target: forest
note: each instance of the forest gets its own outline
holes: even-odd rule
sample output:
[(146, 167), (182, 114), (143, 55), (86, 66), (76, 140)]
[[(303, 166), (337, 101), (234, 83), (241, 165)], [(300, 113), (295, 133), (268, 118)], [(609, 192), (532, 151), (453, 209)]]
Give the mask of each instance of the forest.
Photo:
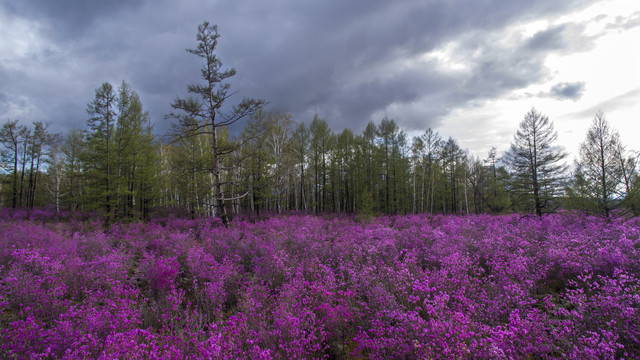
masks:
[(228, 81), (237, 71), (224, 68), (215, 51), (219, 35), (216, 26), (205, 22), (197, 29), (197, 47), (186, 51), (202, 60), (201, 83), (187, 84), (188, 97), (177, 96), (163, 120), (171, 123), (170, 132), (159, 137), (137, 91), (128, 83), (102, 83), (86, 106), (86, 126), (59, 135), (44, 120), (25, 125), (17, 119), (6, 120), (0, 128), (0, 359), (566, 359), (640, 359), (640, 178), (637, 149), (628, 148), (600, 110), (594, 116), (573, 164), (560, 145), (551, 118), (533, 107), (525, 112), (508, 150), (500, 155), (494, 146), (485, 157), (472, 156), (452, 137), (445, 139), (432, 128), (412, 137), (391, 118), (369, 123), (361, 133), (331, 129), (327, 120), (317, 115), (308, 123), (269, 106), (266, 100), (245, 98), (236, 103)]
[(452, 137), (444, 139), (432, 128), (410, 138), (394, 119), (384, 118), (371, 123), (359, 134), (348, 128), (338, 132), (331, 129), (326, 120), (316, 115), (309, 123), (276, 109), (269, 109), (266, 100), (244, 98), (237, 104), (231, 104), (234, 95), (227, 80), (236, 74), (235, 69), (224, 69), (215, 51), (219, 34), (215, 25), (204, 23), (198, 28), (197, 47), (187, 51), (202, 59), (201, 82), (187, 85), (189, 97), (177, 97), (163, 120), (171, 122), (171, 132), (162, 137), (154, 134), (152, 121), (134, 88), (125, 81), (116, 87), (106, 81), (96, 89), (94, 98), (86, 106), (87, 115), (86, 126), (63, 135), (49, 130), (51, 124), (39, 120), (28, 127), (15, 119), (6, 120), (0, 129), (1, 173), (0, 206), (16, 208), (51, 207), (57, 211), (96, 212), (105, 216), (106, 222), (148, 218), (151, 212), (163, 213), (170, 212), (190, 217), (219, 216), (225, 224), (235, 215), (249, 213), (256, 215), (294, 211), (313, 213), (340, 213), (360, 215), (426, 213), (457, 214), (550, 213), (563, 209), (603, 215), (638, 215), (640, 211), (640, 178), (637, 167), (639, 153), (625, 146), (602, 112), (596, 113), (573, 164), (557, 144), (557, 134), (549, 117), (533, 108), (525, 113), (509, 150), (499, 155), (494, 147), (484, 158), (472, 156)]

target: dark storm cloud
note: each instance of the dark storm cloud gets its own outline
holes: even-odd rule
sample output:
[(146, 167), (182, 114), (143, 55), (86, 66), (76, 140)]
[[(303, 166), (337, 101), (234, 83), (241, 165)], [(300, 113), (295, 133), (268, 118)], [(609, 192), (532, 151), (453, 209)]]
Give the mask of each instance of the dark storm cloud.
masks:
[[(176, 95), (185, 96), (187, 84), (198, 81), (200, 62), (183, 50), (195, 46), (196, 27), (205, 19), (218, 24), (221, 37), (217, 53), (226, 67), (236, 67), (238, 74), (232, 81), (233, 89), (239, 91), (238, 100), (243, 96), (264, 98), (275, 108), (292, 113), (296, 120), (309, 122), (315, 112), (325, 117), (335, 131), (347, 127), (359, 132), (367, 122), (388, 113), (407, 129), (421, 129), (438, 125), (441, 118), (454, 108), (493, 98), (549, 77), (543, 61), (550, 52), (565, 50), (581, 38), (581, 27), (565, 24), (542, 31), (529, 38), (518, 38), (502, 45), (496, 38), (511, 36), (504, 32), (506, 26), (574, 9), (590, 2), (585, 0), (563, 1), (552, 0), (522, 1), (503, 0), (475, 1), (399, 1), (365, 0), (334, 2), (293, 0), (259, 1), (104, 1), (42, 1), (0, 2), (0, 14), (25, 19), (41, 26), (42, 48), (25, 55), (48, 75), (48, 92), (40, 86), (39, 75), (26, 65), (21, 71), (12, 70), (16, 85), (2, 91), (15, 97), (25, 96), (42, 108), (36, 114), (54, 119), (63, 128), (83, 126), (86, 119), (84, 108), (101, 82), (110, 81), (116, 86), (124, 79), (137, 90), (155, 122), (157, 133), (164, 133), (169, 126), (163, 118)], [(463, 61), (467, 70), (463, 72), (441, 71), (444, 64), (436, 60), (414, 61), (421, 56), (452, 41), (459, 43), (454, 54)], [(55, 61), (58, 66), (47, 65), (47, 61)]]
[(103, 1), (81, 0), (25, 0), (21, 1), (5, 1), (2, 5), (5, 9), (8, 15), (42, 20), (47, 25), (47, 29), (52, 37), (73, 37), (80, 36), (96, 19), (113, 17), (124, 11), (133, 10), (143, 2), (142, 0), (115, 0)]
[[(512, 50), (511, 45), (500, 48), (479, 37), (468, 45), (483, 51), (484, 59), (472, 59), (470, 54), (467, 64), (471, 70), (468, 75), (444, 74), (429, 64), (406, 69), (396, 62), (428, 52), (467, 33), (484, 34), (500, 32), (507, 24), (566, 9), (569, 3), (547, 2), (491, 1), (482, 3), (469, 1), (430, 2), (414, 1), (372, 4), (367, 2), (344, 2), (331, 6), (322, 6), (320, 2), (296, 9), (295, 16), (283, 16), (282, 25), (276, 25), (264, 34), (289, 32), (286, 38), (273, 42), (266, 40), (268, 50), (255, 53), (271, 55), (266, 57), (238, 54), (248, 71), (239, 75), (250, 77), (254, 83), (265, 84), (256, 92), (271, 101), (272, 105), (294, 113), (301, 120), (309, 121), (315, 111), (325, 115), (332, 126), (339, 128), (347, 123), (355, 130), (360, 130), (374, 115), (387, 112), (390, 107), (400, 108), (422, 100), (427, 103), (421, 114), (410, 111), (391, 113), (404, 127), (420, 129), (430, 126), (437, 126), (439, 119), (451, 109), (471, 100), (489, 98), (538, 81), (546, 74), (544, 60), (548, 51), (562, 47), (566, 40), (568, 26), (558, 28), (553, 35), (559, 40), (554, 47), (536, 47), (524, 38), (516, 47), (521, 53)], [(243, 46), (248, 49), (261, 49), (262, 37), (247, 37), (250, 43)]]
[(0, 92), (0, 110), (4, 109), (1, 107), (7, 106), (8, 104), (8, 96), (4, 93)]
[[(11, 106), (12, 104), (7, 94), (0, 92), (0, 114), (8, 114)], [(3, 120), (7, 120), (9, 119), (5, 119)]]

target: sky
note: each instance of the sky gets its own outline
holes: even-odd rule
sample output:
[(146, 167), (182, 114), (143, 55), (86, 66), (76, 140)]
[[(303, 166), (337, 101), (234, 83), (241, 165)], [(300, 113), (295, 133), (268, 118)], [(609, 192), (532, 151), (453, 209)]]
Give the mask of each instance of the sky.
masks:
[(187, 85), (199, 81), (200, 60), (184, 50), (196, 46), (196, 27), (206, 20), (217, 25), (221, 34), (216, 54), (227, 68), (234, 67), (238, 74), (230, 80), (236, 104), (245, 96), (268, 100), (270, 109), (291, 113), (295, 120), (309, 124), (315, 114), (325, 119), (336, 133), (348, 127), (359, 134), (370, 120), (377, 123), (385, 117), (393, 119), (412, 137), (432, 128), (444, 138), (453, 137), (474, 156), (484, 157), (493, 145), (500, 151), (507, 150), (523, 117), (533, 107), (550, 118), (558, 132), (558, 142), (574, 159), (596, 112), (601, 109), (628, 149), (640, 149), (640, 1), (634, 0), (279, 0), (124, 0), (102, 1), (78, 0), (0, 0), (0, 123), (16, 119), (26, 124), (36, 121), (49, 121), (53, 130), (65, 134), (72, 128), (84, 128), (87, 118), (86, 107), (103, 81), (117, 86), (124, 80), (133, 86), (150, 114), (157, 134), (168, 134), (169, 121), (164, 118), (176, 96), (187, 96)]

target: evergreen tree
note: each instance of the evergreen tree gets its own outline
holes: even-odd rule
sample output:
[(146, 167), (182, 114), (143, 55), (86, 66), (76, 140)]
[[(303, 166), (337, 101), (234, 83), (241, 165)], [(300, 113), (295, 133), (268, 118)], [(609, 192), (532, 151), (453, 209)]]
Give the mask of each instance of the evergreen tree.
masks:
[[(382, 179), (380, 175), (384, 164), (379, 157), (379, 150), (376, 143), (377, 139), (377, 128), (375, 124), (370, 121), (365, 128), (362, 135), (360, 143), (362, 149), (360, 153), (361, 154), (360, 161), (363, 167), (364, 178), (366, 179), (366, 186), (365, 190), (369, 193), (375, 204), (375, 210), (377, 211), (383, 209), (379, 200), (383, 196), (381, 183)], [(363, 190), (357, 193), (363, 195)]]
[(445, 206), (445, 212), (458, 213), (464, 209), (468, 213), (468, 203), (465, 191), (466, 189), (466, 170), (465, 165), (466, 157), (463, 151), (458, 144), (456, 140), (450, 137), (444, 145), (442, 149), (443, 169), (445, 172), (447, 179), (445, 183), (445, 194), (448, 195)]
[(493, 213), (501, 213), (507, 210), (510, 206), (510, 200), (506, 188), (504, 178), (499, 175), (500, 173), (505, 174), (504, 167), (497, 165), (498, 161), (496, 148), (493, 146), (484, 162), (488, 166), (489, 176), (489, 181), (488, 188), (484, 192), (486, 195), (486, 199), (484, 202)]
[(609, 218), (611, 210), (615, 207), (612, 196), (617, 195), (617, 189), (621, 182), (623, 173), (622, 165), (618, 158), (617, 153), (619, 145), (619, 134), (611, 129), (603, 113), (599, 111), (596, 115), (591, 126), (588, 130), (586, 139), (580, 146), (580, 158), (576, 172), (577, 181), (585, 183), (586, 206), (596, 211)]
[(337, 137), (336, 143), (335, 164), (336, 170), (335, 189), (337, 201), (337, 210), (352, 213), (355, 209), (354, 199), (355, 189), (355, 172), (354, 155), (355, 139), (351, 129), (344, 129)]
[(83, 198), (85, 198), (85, 185), (87, 181), (87, 173), (83, 171), (85, 168), (82, 159), (86, 151), (85, 147), (86, 143), (84, 138), (84, 134), (79, 130), (74, 128), (67, 135), (61, 147), (64, 176), (60, 185), (60, 195), (62, 203), (69, 211), (74, 212), (84, 205)]
[(136, 211), (140, 217), (145, 217), (149, 209), (144, 205), (149, 203), (149, 195), (153, 193), (154, 177), (152, 170), (158, 167), (155, 139), (152, 133), (152, 127), (148, 112), (144, 111), (142, 103), (136, 91), (127, 83), (123, 81), (118, 90), (118, 114), (114, 137), (116, 178), (115, 184), (117, 199), (117, 207), (118, 215), (131, 219)]
[(117, 98), (111, 83), (105, 82), (95, 92), (95, 97), (87, 106), (87, 113), (91, 116), (87, 121), (87, 130), (85, 136), (87, 144), (84, 162), (87, 166), (87, 170), (93, 181), (90, 191), (88, 201), (95, 204), (105, 212), (105, 225), (108, 226), (112, 220), (113, 214), (115, 195), (114, 189), (113, 156), (114, 129), (117, 117)]
[(566, 166), (562, 162), (567, 154), (558, 150), (553, 146), (558, 137), (548, 116), (543, 115), (532, 108), (524, 117), (515, 136), (509, 152), (505, 155), (505, 161), (513, 172), (513, 179), (512, 188), (514, 192), (515, 200), (523, 209), (532, 211), (540, 217), (544, 211), (548, 211), (555, 205), (554, 201), (558, 196), (563, 183)]
[(236, 74), (235, 69), (222, 70), (222, 63), (215, 54), (219, 36), (217, 26), (205, 22), (198, 27), (197, 36), (198, 46), (194, 49), (187, 49), (188, 52), (202, 59), (204, 63), (201, 69), (202, 84), (192, 84), (188, 86), (188, 91), (195, 97), (185, 98), (177, 98), (171, 107), (178, 112), (172, 112), (167, 116), (180, 122), (187, 121), (195, 121), (196, 125), (193, 132), (188, 136), (195, 136), (201, 134), (209, 134), (211, 138), (211, 146), (212, 158), (210, 167), (214, 178), (214, 191), (216, 199), (217, 216), (221, 218), (223, 224), (228, 225), (229, 220), (225, 203), (231, 199), (225, 197), (223, 179), (225, 170), (222, 165), (221, 157), (232, 152), (232, 150), (221, 148), (218, 135), (219, 129), (229, 126), (254, 113), (263, 106), (264, 101), (245, 98), (229, 112), (223, 111), (223, 104), (234, 94), (229, 92), (231, 85), (224, 82)]

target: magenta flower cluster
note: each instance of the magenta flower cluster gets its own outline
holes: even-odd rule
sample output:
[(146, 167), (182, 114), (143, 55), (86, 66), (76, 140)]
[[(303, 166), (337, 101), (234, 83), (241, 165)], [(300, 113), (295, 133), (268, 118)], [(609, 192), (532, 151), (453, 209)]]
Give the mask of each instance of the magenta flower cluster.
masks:
[(640, 351), (640, 220), (611, 220), (573, 215), (554, 215), (541, 218), (510, 216), (437, 216), (425, 215), (380, 217), (367, 224), (346, 219), (292, 215), (251, 222), (235, 220), (228, 229), (213, 220), (187, 220), (172, 218), (150, 223), (118, 224), (106, 231), (89, 219), (57, 219), (40, 212), (35, 216), (3, 210), (0, 226), (0, 359), (346, 359), (639, 359)]

